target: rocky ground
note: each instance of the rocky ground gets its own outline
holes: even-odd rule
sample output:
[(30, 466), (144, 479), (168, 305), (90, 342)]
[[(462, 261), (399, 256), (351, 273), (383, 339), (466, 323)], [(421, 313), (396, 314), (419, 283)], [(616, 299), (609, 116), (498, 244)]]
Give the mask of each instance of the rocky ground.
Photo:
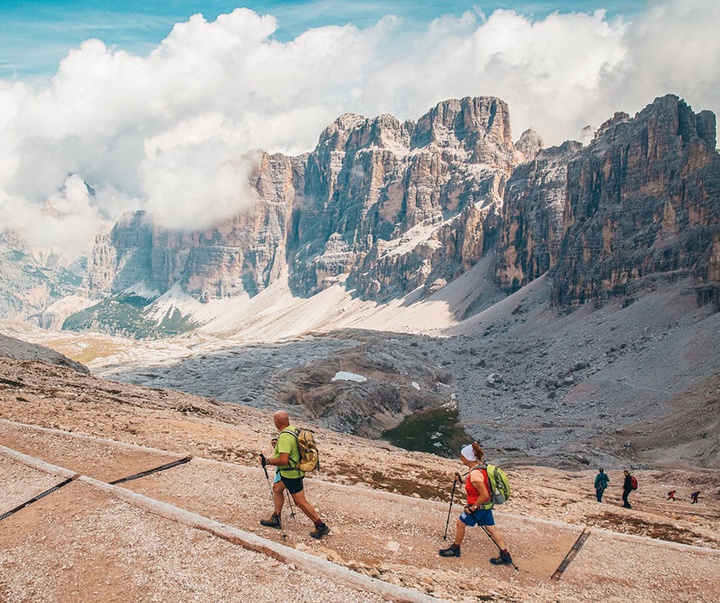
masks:
[[(619, 507), (621, 470), (610, 469), (611, 486), (602, 505), (593, 500), (594, 469), (571, 471), (534, 466), (508, 465), (514, 497), (496, 514), (521, 570), (491, 567), (486, 561), (494, 548), (482, 532), (470, 531), (460, 560), (437, 558), (449, 508), (450, 476), (460, 468), (457, 462), (319, 428), (317, 434), (323, 453), (322, 473), (308, 479), (308, 493), (334, 531), (320, 544), (307, 537), (310, 525), (304, 518), (286, 519), (287, 540), (256, 523), (269, 509), (267, 485), (257, 463), (274, 432), (268, 411), (165, 390), (104, 381), (64, 367), (0, 358), (0, 445), (104, 482), (187, 455), (196, 457), (187, 465), (128, 484), (130, 490), (270, 540), (359, 574), (408, 588), (413, 592), (447, 600), (539, 601), (626, 600), (629, 588), (636, 601), (681, 601), (714, 600), (720, 597), (720, 517), (720, 478), (716, 469), (661, 469), (636, 471), (640, 484), (632, 511)], [(0, 522), (3, 571), (0, 592), (4, 601), (179, 600), (271, 601), (277, 594), (277, 571), (303, 587), (303, 600), (374, 601), (381, 597), (369, 589), (346, 586), (341, 569), (331, 576), (308, 572), (282, 554), (251, 551), (209, 533), (132, 505), (88, 482), (78, 481)], [(0, 500), (2, 513), (56, 483), (57, 479), (0, 453), (0, 469), (5, 485)], [(585, 527), (590, 537), (559, 580), (549, 580)], [(691, 490), (701, 490), (700, 504), (691, 505), (688, 498)], [(677, 489), (678, 501), (665, 500), (669, 489)], [(659, 574), (666, 578), (662, 591), (656, 587)]]
[[(462, 427), (472, 436), (490, 446), (501, 461), (578, 469), (599, 466), (645, 468), (671, 466), (720, 468), (720, 315), (713, 305), (698, 306), (692, 289), (684, 282), (573, 310), (548, 307), (548, 287), (543, 277), (522, 290), (466, 320), (422, 333), (418, 318), (412, 332), (387, 332), (367, 329), (320, 331), (289, 339), (261, 342), (197, 337), (128, 344), (115, 341), (109, 351), (103, 339), (45, 334), (55, 347), (76, 359), (86, 357), (94, 374), (119, 381), (172, 389), (269, 410), (292, 403), (296, 414), (326, 427), (373, 437), (418, 406), (435, 407), (456, 402)], [(368, 377), (368, 383), (330, 382), (336, 371), (348, 371)], [(391, 397), (393, 404), (378, 404)]]

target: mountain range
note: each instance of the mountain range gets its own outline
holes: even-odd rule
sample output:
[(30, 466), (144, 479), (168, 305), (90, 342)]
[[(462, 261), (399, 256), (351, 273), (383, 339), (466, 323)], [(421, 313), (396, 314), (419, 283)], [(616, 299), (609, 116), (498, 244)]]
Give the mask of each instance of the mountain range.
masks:
[[(574, 465), (621, 458), (650, 463), (669, 456), (705, 466), (717, 466), (720, 448), (717, 377), (720, 372), (718, 308), (720, 285), (720, 169), (714, 113), (693, 111), (683, 100), (671, 94), (657, 99), (633, 117), (619, 112), (602, 125), (587, 146), (573, 141), (545, 150), (540, 136), (529, 129), (514, 143), (506, 103), (487, 97), (443, 101), (415, 122), (344, 114), (322, 132), (313, 152), (293, 157), (259, 151), (244, 159), (252, 163), (253, 208), (204, 231), (167, 230), (139, 210), (99, 234), (84, 266), (26, 248), (7, 232), (2, 241), (3, 288), (0, 299), (6, 318), (26, 320), (41, 327), (142, 338), (181, 336), (203, 342), (202, 357), (153, 359), (118, 355), (91, 359), (89, 366), (102, 375), (272, 408), (276, 403), (295, 404), (306, 417), (340, 430), (374, 437), (421, 409), (451, 409), (467, 435), (490, 440), (510, 458)], [(340, 372), (355, 374), (366, 380), (333, 379)]]

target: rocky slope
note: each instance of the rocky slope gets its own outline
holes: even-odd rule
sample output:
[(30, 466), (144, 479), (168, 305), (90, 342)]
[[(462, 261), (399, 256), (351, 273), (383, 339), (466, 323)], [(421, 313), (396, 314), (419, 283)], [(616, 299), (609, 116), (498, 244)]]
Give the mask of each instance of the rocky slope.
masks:
[[(52, 320), (42, 315), (50, 305), (75, 293), (83, 281), (85, 270), (85, 260), (68, 261), (50, 249), (33, 249), (14, 233), (0, 231), (0, 316), (30, 321), (46, 328), (59, 328), (61, 324), (52, 324)], [(75, 307), (65, 311), (62, 319), (79, 308)]]
[[(717, 569), (720, 549), (718, 471), (669, 469), (637, 472), (641, 488), (632, 495), (633, 510), (619, 508), (620, 469), (609, 470), (611, 483), (602, 505), (595, 502), (592, 490), (593, 468), (575, 472), (507, 465), (514, 496), (497, 514), (498, 523), (511, 546), (518, 569), (493, 567), (485, 560), (497, 550), (481, 531), (468, 530), (461, 559), (439, 559), (437, 549), (447, 544), (442, 537), (448, 511), (458, 511), (458, 502), (449, 510), (449, 477), (460, 468), (456, 462), (317, 428), (324, 461), (323, 472), (307, 479), (308, 495), (331, 526), (332, 533), (319, 543), (308, 537), (309, 521), (285, 516), (286, 538), (257, 524), (270, 508), (268, 486), (258, 466), (258, 456), (274, 433), (269, 412), (175, 392), (103, 381), (60, 366), (0, 358), (0, 369), (13, 383), (0, 383), (0, 446), (0, 472), (6, 485), (0, 496), (0, 514), (58, 483), (59, 477), (19, 460), (14, 450), (85, 476), (2, 521), (0, 559), (7, 570), (0, 578), (0, 596), (9, 603), (24, 601), (161, 600), (275, 601), (278, 573), (309, 591), (308, 601), (432, 600), (553, 601), (622, 600), (631, 584), (634, 599), (643, 602), (714, 600), (720, 592)], [(102, 483), (140, 472), (186, 455), (195, 455), (190, 464), (121, 484), (122, 491)], [(559, 580), (549, 579), (582, 531), (590, 532), (588, 540)], [(384, 595), (367, 577), (402, 588)], [(700, 505), (691, 505), (687, 493), (701, 489)], [(657, 574), (667, 578), (667, 587), (657, 589)], [(677, 490), (678, 501), (665, 500), (669, 489)], [(489, 441), (486, 449), (494, 459), (496, 451)], [(358, 576), (350, 587), (348, 569)]]

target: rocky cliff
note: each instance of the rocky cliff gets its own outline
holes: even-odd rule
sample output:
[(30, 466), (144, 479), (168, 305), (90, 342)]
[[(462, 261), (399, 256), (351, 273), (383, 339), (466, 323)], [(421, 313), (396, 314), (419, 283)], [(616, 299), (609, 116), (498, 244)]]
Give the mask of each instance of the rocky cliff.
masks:
[(258, 152), (246, 158), (254, 163), (252, 208), (204, 231), (170, 231), (159, 228), (142, 211), (124, 218), (109, 232), (98, 235), (83, 285), (91, 298), (101, 299), (140, 284), (160, 295), (176, 285), (200, 301), (245, 294), (252, 296), (286, 275), (294, 296), (309, 297), (339, 281), (362, 298), (383, 302), (421, 288), (428, 295), (467, 271), (487, 253), (494, 255), (496, 283), (509, 294), (547, 272), (551, 278), (553, 304), (573, 305), (633, 290), (662, 278), (694, 277), (700, 302), (718, 301), (720, 274), (720, 157), (716, 150), (715, 115), (706, 111), (696, 114), (685, 102), (672, 94), (658, 99), (634, 117), (619, 113), (603, 125), (587, 147), (572, 141), (544, 150), (539, 135), (528, 130), (513, 144), (507, 105), (494, 97), (442, 101), (416, 122), (400, 122), (389, 114), (370, 119), (344, 114), (322, 132), (315, 150), (305, 156), (289, 157)]
[(143, 211), (130, 214), (116, 224), (110, 233), (98, 235), (86, 279), (87, 288), (92, 295), (99, 297), (120, 292), (138, 283), (144, 283), (146, 289), (164, 293), (178, 282), (186, 292), (203, 301), (246, 293), (254, 295), (279, 277), (286, 267), (288, 229), (294, 204), (302, 204), (304, 157), (295, 158), (260, 153), (256, 156), (252, 184), (257, 196), (250, 209), (210, 229), (199, 231), (168, 230), (157, 227)]
[(288, 269), (290, 286), (296, 295), (309, 296), (345, 278), (364, 297), (383, 301), (423, 286), (447, 282), (474, 264), (483, 253), (485, 216), (500, 206), (507, 179), (523, 156), (513, 146), (507, 105), (496, 98), (466, 98), (442, 102), (417, 121), (401, 123), (389, 114), (370, 119), (355, 115), (342, 115), (321, 134), (317, 147), (306, 157), (258, 154), (252, 186), (258, 197), (253, 209), (209, 230), (197, 232), (159, 230), (141, 211), (125, 218), (107, 234), (98, 236), (86, 279), (87, 289), (96, 297), (119, 292), (139, 282), (162, 294), (176, 283), (200, 301), (246, 293), (254, 296)]
[(508, 184), (502, 215), (496, 273), (500, 285), (511, 292), (548, 270), (553, 281), (552, 298), (556, 305), (572, 305), (630, 291), (661, 279), (677, 279), (691, 276), (698, 285), (698, 295), (703, 302), (717, 300), (718, 274), (718, 234), (720, 230), (720, 157), (716, 151), (715, 116), (707, 110), (696, 115), (686, 103), (672, 94), (658, 99), (633, 118), (620, 112), (602, 126), (586, 148), (571, 142), (557, 148), (541, 151), (534, 160), (517, 168)]
[(308, 157), (304, 206), (296, 212), (298, 239), (290, 281), (298, 295), (311, 295), (347, 273), (349, 286), (361, 296), (383, 302), (441, 278), (453, 278), (479, 259), (483, 244), (482, 210), (500, 204), (506, 180), (519, 160), (513, 146), (507, 105), (496, 98), (467, 98), (442, 102), (416, 122), (401, 123), (387, 115), (371, 120), (349, 115), (343, 116), (322, 133), (317, 149)]
[(592, 144), (569, 163), (562, 249), (554, 273), (553, 300), (559, 304), (571, 304), (628, 291), (651, 277), (660, 275), (672, 278), (691, 276), (700, 284), (708, 285), (712, 280), (711, 259), (717, 252), (717, 235), (720, 229), (720, 157), (716, 151), (715, 116), (707, 111), (696, 114), (684, 102), (672, 95), (657, 100), (633, 119), (619, 113), (601, 128)]

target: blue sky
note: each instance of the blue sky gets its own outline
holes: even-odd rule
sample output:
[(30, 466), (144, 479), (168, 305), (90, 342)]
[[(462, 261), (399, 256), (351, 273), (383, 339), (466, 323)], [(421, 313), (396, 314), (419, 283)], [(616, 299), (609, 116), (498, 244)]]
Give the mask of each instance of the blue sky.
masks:
[(402, 18), (406, 28), (420, 27), (443, 15), (459, 16), (469, 10), (490, 14), (498, 9), (511, 9), (534, 19), (540, 19), (553, 12), (591, 12), (601, 8), (606, 10), (610, 18), (619, 15), (632, 19), (646, 4), (645, 0), (480, 1), (464, 0), (390, 0), (386, 1), (292, 0), (265, 0), (242, 2), (219, 0), (204, 1), (170, 0), (121, 0), (110, 2), (83, 0), (0, 0), (0, 79), (25, 79), (52, 76), (69, 49), (90, 38), (98, 38), (108, 46), (144, 56), (159, 44), (171, 31), (175, 23), (186, 21), (192, 14), (201, 13), (209, 22), (237, 7), (247, 7), (260, 14), (272, 14), (278, 19), (278, 29), (273, 36), (279, 40), (291, 40), (308, 29), (322, 26), (353, 24), (360, 28), (368, 28), (390, 13)]

